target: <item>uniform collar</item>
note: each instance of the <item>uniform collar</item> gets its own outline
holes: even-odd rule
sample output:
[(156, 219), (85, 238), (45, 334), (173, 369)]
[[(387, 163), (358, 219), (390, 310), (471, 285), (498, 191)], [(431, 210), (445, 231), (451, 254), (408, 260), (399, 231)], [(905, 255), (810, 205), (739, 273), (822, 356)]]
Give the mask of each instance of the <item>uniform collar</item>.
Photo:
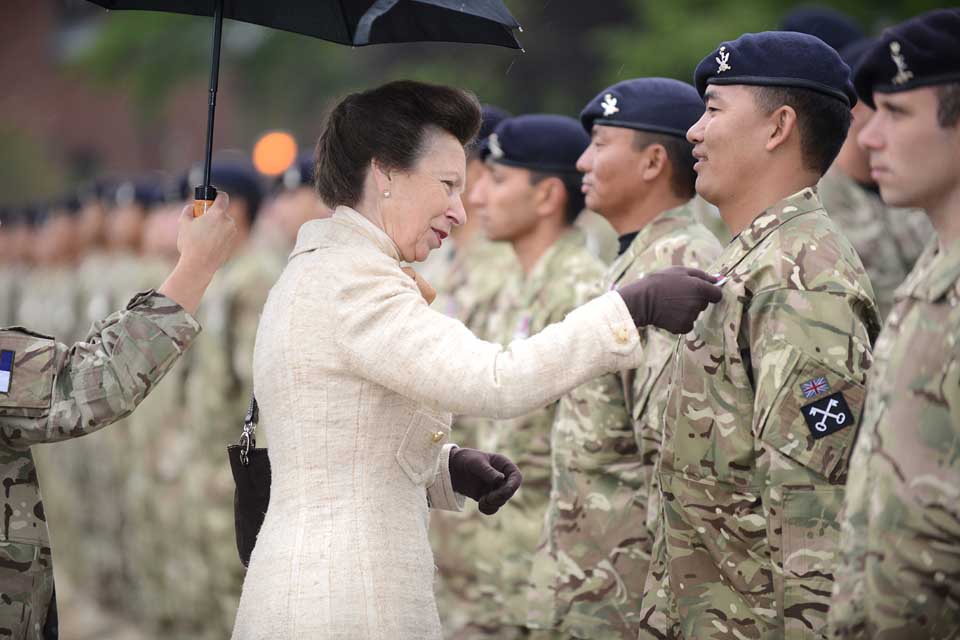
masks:
[(303, 224), (300, 229), (295, 247), (289, 258), (325, 247), (351, 247), (372, 246), (392, 259), (400, 262), (400, 253), (398, 247), (386, 233), (353, 208), (338, 205), (331, 218), (310, 221)]
[(626, 265), (633, 261), (642, 253), (648, 249), (659, 239), (672, 232), (679, 227), (684, 227), (692, 223), (695, 219), (689, 201), (672, 209), (668, 209), (646, 224), (636, 235), (630, 245), (614, 262), (614, 264), (623, 261)]
[(721, 258), (720, 266), (716, 271), (721, 274), (725, 274), (774, 231), (793, 218), (823, 209), (815, 187), (807, 187), (767, 208), (730, 242)]
[(932, 303), (940, 300), (952, 290), (956, 290), (960, 295), (960, 241), (955, 242), (944, 251), (940, 251), (938, 242), (935, 236), (917, 263), (911, 274), (897, 292), (896, 297), (910, 297)]

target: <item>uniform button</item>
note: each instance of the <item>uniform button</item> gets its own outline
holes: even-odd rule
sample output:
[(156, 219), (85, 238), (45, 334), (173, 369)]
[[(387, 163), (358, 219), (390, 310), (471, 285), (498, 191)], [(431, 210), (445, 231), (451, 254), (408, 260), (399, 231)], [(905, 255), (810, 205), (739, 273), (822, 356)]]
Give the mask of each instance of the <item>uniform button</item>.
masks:
[(435, 444), (436, 443), (440, 442), (445, 436), (444, 432), (440, 431), (436, 431), (432, 436), (432, 440)]
[(615, 338), (619, 344), (625, 344), (629, 342), (630, 334), (628, 329), (624, 327), (618, 327), (615, 331)]

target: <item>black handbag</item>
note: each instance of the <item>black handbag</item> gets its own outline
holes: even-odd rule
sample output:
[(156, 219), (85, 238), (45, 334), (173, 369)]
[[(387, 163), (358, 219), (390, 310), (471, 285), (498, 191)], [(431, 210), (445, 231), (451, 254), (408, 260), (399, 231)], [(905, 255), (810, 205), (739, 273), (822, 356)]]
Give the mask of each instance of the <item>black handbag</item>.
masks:
[(270, 497), (271, 469), (267, 448), (256, 448), (255, 433), (259, 418), (259, 410), (256, 398), (252, 397), (244, 422), (242, 434), (238, 444), (227, 446), (227, 452), (236, 486), (234, 503), (236, 543), (239, 556), (243, 565), (247, 566), (266, 513)]

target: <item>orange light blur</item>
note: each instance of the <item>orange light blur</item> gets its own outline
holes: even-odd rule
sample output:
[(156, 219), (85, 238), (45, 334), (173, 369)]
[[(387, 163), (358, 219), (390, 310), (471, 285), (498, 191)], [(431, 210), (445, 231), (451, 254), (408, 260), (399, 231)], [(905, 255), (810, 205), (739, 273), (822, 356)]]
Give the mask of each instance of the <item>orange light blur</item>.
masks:
[(259, 172), (268, 176), (278, 176), (288, 169), (296, 159), (297, 151), (297, 145), (294, 139), (289, 133), (279, 131), (265, 133), (256, 143), (253, 150), (253, 162), (255, 167)]

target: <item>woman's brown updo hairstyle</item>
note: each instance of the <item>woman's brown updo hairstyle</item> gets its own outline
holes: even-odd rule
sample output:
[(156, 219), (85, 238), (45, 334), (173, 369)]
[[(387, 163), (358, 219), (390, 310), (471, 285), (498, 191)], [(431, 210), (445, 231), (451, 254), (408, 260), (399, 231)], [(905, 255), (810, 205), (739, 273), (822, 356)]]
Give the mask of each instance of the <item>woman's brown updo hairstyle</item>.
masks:
[(471, 93), (457, 88), (405, 80), (392, 82), (370, 90), (348, 95), (332, 109), (317, 145), (315, 174), (317, 190), (325, 203), (332, 208), (341, 205), (354, 206), (360, 201), (367, 171), (373, 158), (386, 169), (403, 171), (411, 169), (419, 159), (427, 129), (435, 128), (453, 135), (465, 147), (477, 136), (481, 121), (481, 107), (476, 97)]

